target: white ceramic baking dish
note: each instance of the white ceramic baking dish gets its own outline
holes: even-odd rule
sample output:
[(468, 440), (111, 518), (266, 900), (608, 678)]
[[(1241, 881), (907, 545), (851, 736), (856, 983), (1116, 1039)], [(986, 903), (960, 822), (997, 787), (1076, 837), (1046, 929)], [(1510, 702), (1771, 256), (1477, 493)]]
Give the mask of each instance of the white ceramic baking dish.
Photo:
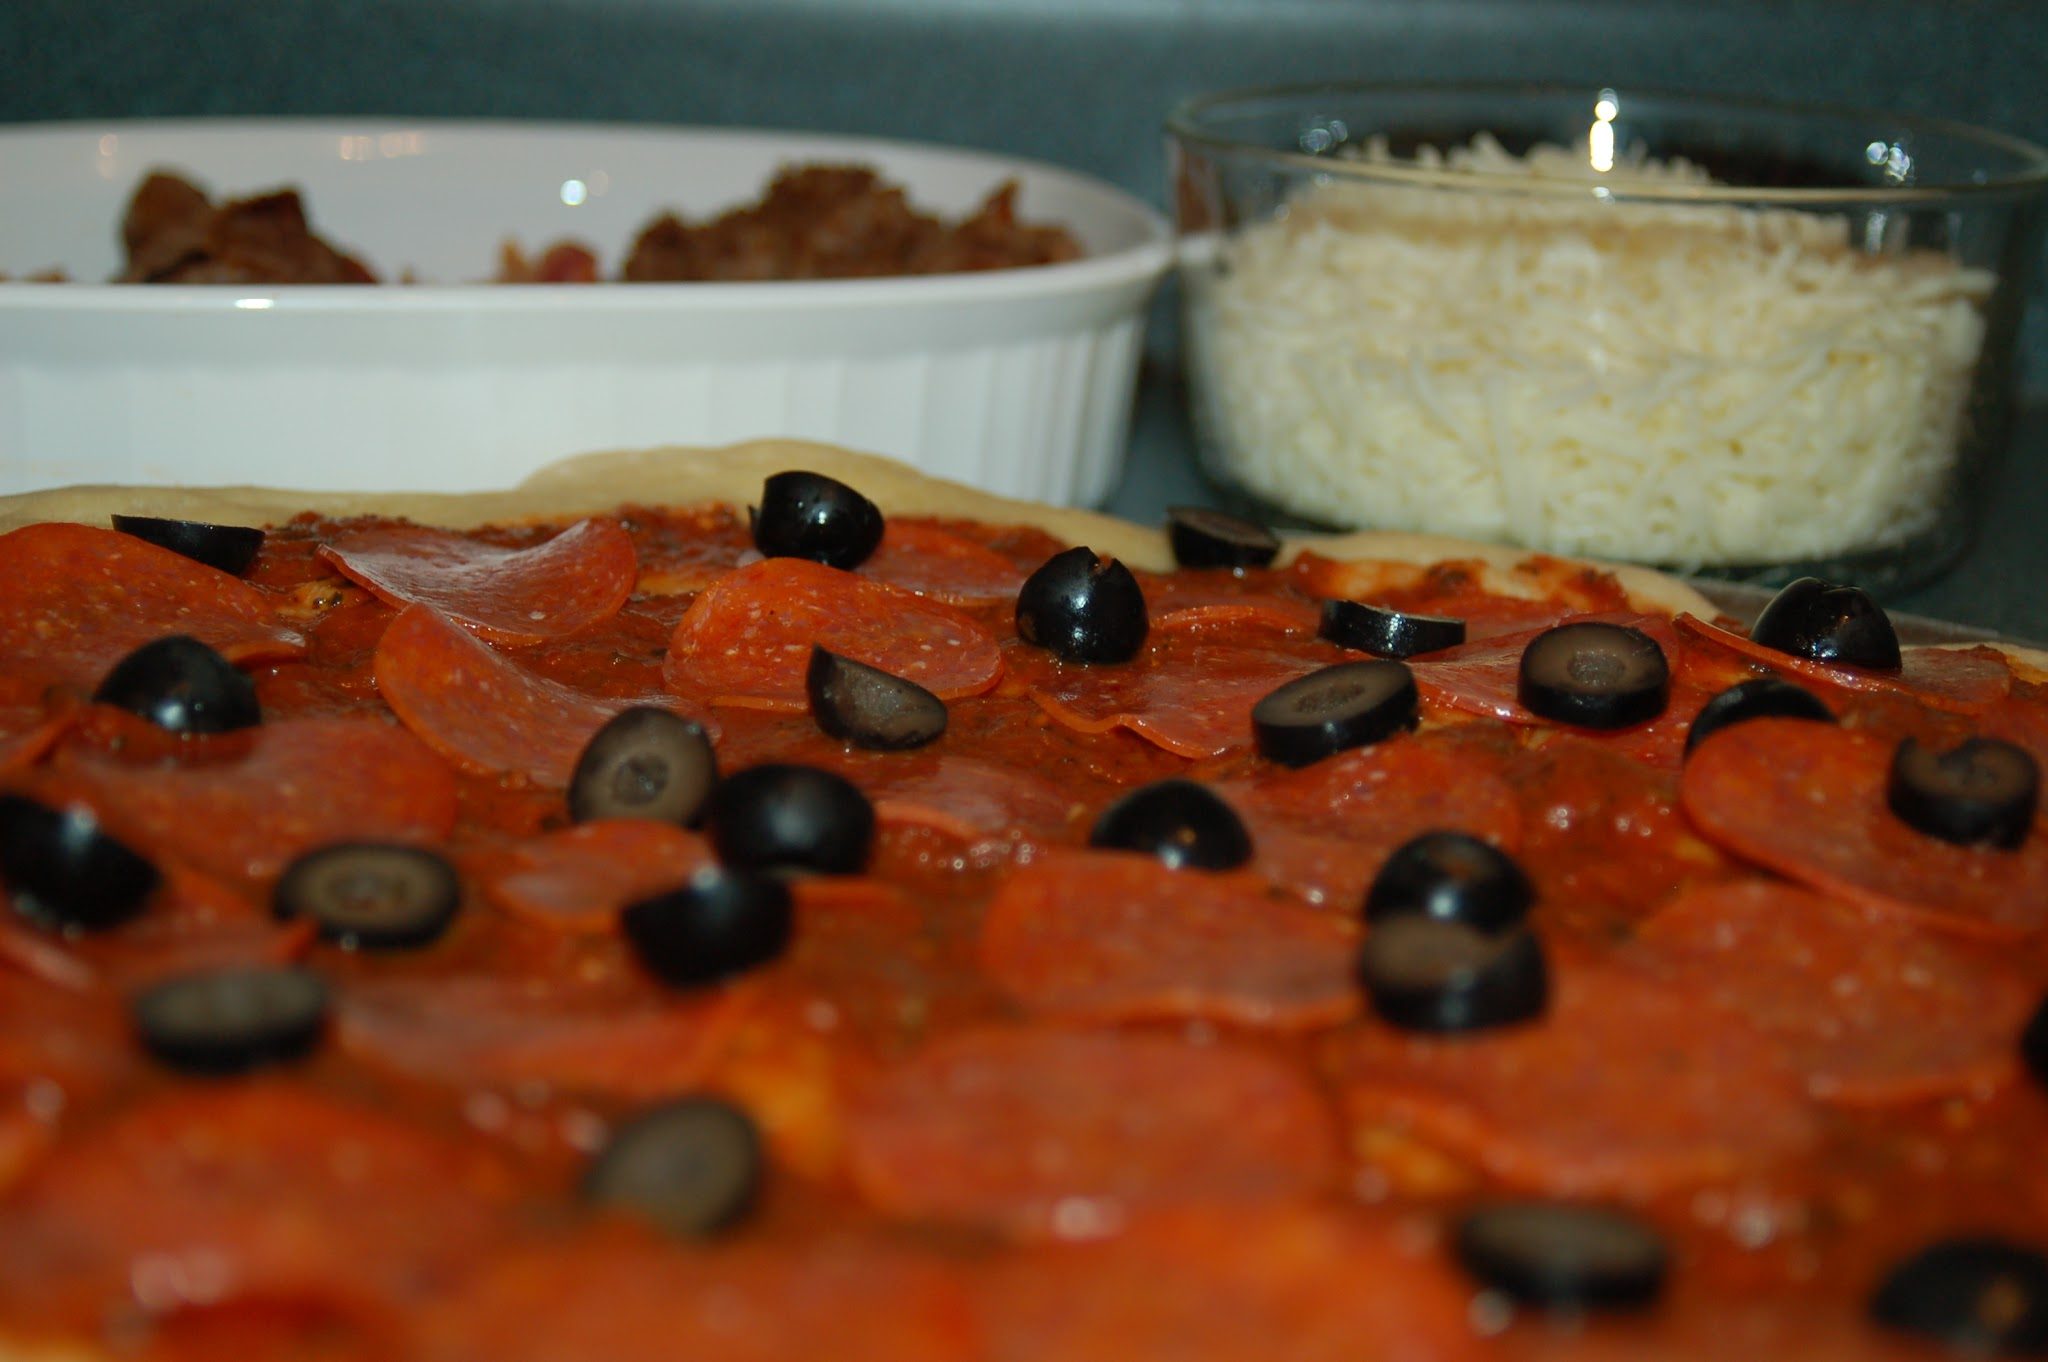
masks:
[[(510, 123), (218, 121), (34, 125), (0, 132), (0, 272), (17, 276), (57, 266), (77, 283), (0, 282), (0, 493), (78, 482), (264, 483), (334, 489), (497, 488), (564, 454), (599, 449), (793, 435), (902, 457), (931, 472), (1008, 494), (1071, 504), (1101, 500), (1118, 478), (1147, 298), (1170, 259), (1169, 229), (1153, 210), (1113, 187), (1058, 168), (976, 152), (806, 133)], [(532, 252), (562, 236), (591, 243), (610, 272), (640, 227), (663, 208), (697, 219), (758, 198), (778, 166), (814, 161), (867, 163), (906, 188), (918, 209), (957, 218), (1007, 178), (1020, 182), (1019, 216), (1068, 226), (1088, 253), (1075, 263), (972, 274), (810, 282), (506, 286), (485, 284), (508, 237)], [(120, 217), (134, 185), (156, 166), (183, 171), (221, 198), (297, 186), (316, 231), (392, 278), (406, 271), (422, 282), (376, 287), (115, 285)]]

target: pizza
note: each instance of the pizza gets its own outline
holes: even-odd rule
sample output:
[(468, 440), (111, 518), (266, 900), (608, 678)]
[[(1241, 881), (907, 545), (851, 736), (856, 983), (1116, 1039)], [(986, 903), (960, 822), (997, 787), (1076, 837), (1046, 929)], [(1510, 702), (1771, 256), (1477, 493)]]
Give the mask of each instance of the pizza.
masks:
[(1285, 544), (1221, 514), (1176, 511), (1168, 531), (996, 499), (825, 447), (777, 443), (573, 460), (508, 493), (448, 498), (78, 488), (0, 503), (0, 1357), (198, 1359), (1176, 1359), (1914, 1358), (2048, 1352), (2048, 847), (2037, 799), (2048, 734), (2043, 658), (2002, 648), (1900, 649), (1884, 614), (1854, 588), (1798, 582), (1747, 629), (1671, 578), (1443, 540), (1372, 534)]

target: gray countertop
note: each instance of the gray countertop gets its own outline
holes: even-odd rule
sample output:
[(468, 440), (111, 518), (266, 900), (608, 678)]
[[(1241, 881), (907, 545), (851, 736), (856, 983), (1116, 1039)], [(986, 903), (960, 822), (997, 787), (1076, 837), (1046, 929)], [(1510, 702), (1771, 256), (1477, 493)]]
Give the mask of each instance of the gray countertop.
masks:
[[(2022, 640), (2048, 641), (2048, 402), (2035, 401), (2020, 409), (2006, 463), (1987, 500), (1978, 535), (1968, 554), (1948, 574), (1920, 588), (1884, 599), (1886, 607), (1980, 627)], [(1173, 371), (1155, 367), (1143, 378), (1134, 415), (1127, 466), (1107, 509), (1132, 520), (1156, 524), (1169, 504), (1221, 504), (1197, 467), (1184, 387)]]

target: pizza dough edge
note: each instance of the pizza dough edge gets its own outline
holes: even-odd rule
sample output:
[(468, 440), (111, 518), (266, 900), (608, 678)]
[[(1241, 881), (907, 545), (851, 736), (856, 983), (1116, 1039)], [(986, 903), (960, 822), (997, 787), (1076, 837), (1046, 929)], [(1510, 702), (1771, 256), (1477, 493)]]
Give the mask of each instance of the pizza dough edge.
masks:
[[(1174, 564), (1164, 531), (1097, 512), (1011, 499), (927, 474), (893, 459), (814, 442), (782, 439), (750, 441), (719, 448), (665, 447), (592, 453), (559, 460), (504, 491), (360, 493), (249, 487), (165, 487), (82, 485), (0, 497), (0, 533), (39, 521), (62, 520), (104, 525), (114, 512), (243, 525), (270, 525), (307, 511), (334, 517), (376, 513), (456, 528), (529, 519), (555, 520), (614, 510), (622, 504), (685, 505), (716, 501), (745, 506), (755, 498), (769, 473), (802, 467), (840, 478), (875, 500), (886, 513), (926, 514), (1032, 526), (1146, 569), (1168, 569)], [(1338, 535), (1288, 537), (1289, 553), (1306, 548), (1330, 558), (1424, 564), (1454, 559), (1478, 561), (1500, 576), (1487, 585), (1516, 595), (1511, 569), (1531, 556), (1525, 550), (1441, 536), (1367, 531)], [(1713, 605), (1683, 582), (1651, 569), (1623, 564), (1598, 564), (1618, 577), (1638, 608), (1714, 618)]]

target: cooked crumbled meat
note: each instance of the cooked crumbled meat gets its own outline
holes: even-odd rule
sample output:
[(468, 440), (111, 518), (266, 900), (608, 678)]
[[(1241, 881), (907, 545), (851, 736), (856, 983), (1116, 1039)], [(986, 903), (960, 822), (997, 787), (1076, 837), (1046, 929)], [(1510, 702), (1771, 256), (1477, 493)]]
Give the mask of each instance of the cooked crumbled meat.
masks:
[(203, 191), (177, 176), (157, 171), (145, 179), (132, 198), (121, 230), (128, 261), (117, 282), (335, 284), (376, 282), (375, 276), (357, 259), (339, 251), (312, 233), (297, 192), (285, 190), (213, 206)]
[(495, 283), (596, 283), (600, 277), (598, 260), (594, 252), (582, 243), (566, 239), (552, 244), (537, 257), (526, 256), (516, 242), (508, 240), (501, 245), (499, 266)]
[(915, 211), (902, 191), (865, 166), (811, 165), (784, 169), (770, 185), (762, 201), (694, 227), (672, 214), (660, 217), (642, 231), (621, 273), (627, 281), (810, 279), (909, 275), (1038, 265), (1078, 258), (1081, 248), (1065, 228), (1019, 224), (1014, 214), (1015, 182), (1000, 185), (973, 215), (953, 225)]
[[(871, 277), (975, 271), (1055, 263), (1080, 257), (1080, 243), (1063, 227), (1022, 223), (1015, 216), (1016, 182), (999, 185), (972, 215), (953, 223), (916, 211), (900, 188), (865, 166), (816, 164), (783, 168), (759, 202), (696, 225), (667, 213), (642, 229), (618, 277), (628, 281), (726, 281)], [(312, 234), (298, 193), (286, 189), (215, 206), (202, 189), (174, 174), (155, 171), (140, 184), (131, 199), (121, 230), (128, 258), (116, 282), (306, 284), (378, 282), (366, 265)], [(560, 240), (531, 257), (513, 240), (502, 244), (496, 283), (595, 283), (602, 277), (596, 252), (578, 241)]]

